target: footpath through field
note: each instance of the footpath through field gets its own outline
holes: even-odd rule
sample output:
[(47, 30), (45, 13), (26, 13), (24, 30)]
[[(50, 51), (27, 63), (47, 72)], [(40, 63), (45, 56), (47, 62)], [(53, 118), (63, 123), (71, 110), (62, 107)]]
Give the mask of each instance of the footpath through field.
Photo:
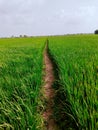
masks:
[(49, 56), (48, 47), (48, 41), (47, 39), (46, 44), (44, 55), (44, 59), (45, 71), (44, 69), (45, 73), (44, 79), (45, 85), (43, 86), (44, 92), (44, 94), (43, 92), (46, 102), (46, 108), (43, 114), (43, 116), (45, 123), (46, 130), (54, 130), (58, 129), (56, 127), (55, 119), (54, 121), (53, 114), (53, 109), (54, 103), (55, 91), (52, 86), (53, 86), (53, 84), (55, 80), (53, 69), (53, 65), (51, 60)]

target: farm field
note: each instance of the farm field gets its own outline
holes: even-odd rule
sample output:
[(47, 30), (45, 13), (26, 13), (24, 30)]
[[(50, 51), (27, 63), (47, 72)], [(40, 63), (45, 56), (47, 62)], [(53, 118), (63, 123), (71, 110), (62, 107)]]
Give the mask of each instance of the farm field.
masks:
[(59, 125), (61, 129), (70, 129), (74, 130), (78, 129), (83, 130), (97, 130), (98, 128), (98, 36), (94, 35), (68, 35), (70, 36), (66, 36), (50, 37), (49, 39), (50, 45), (49, 43), (50, 53), (55, 61), (59, 69), (58, 72), (59, 76), (59, 80), (58, 82), (59, 86), (58, 91), (58, 96), (55, 102), (55, 116)]
[(40, 121), (40, 117), (38, 116), (37, 109), (39, 95), (39, 91), (41, 84), (42, 78), (43, 54), (43, 49), (45, 41), (45, 38), (9, 38), (7, 39), (0, 39), (0, 130), (28, 130), (33, 130), (37, 129), (38, 123)]
[(42, 115), (40, 115), (39, 111), (43, 111), (46, 107), (45, 106), (46, 102), (42, 101), (40, 91), (44, 84), (43, 77), (43, 53), (45, 49), (45, 44), (47, 37), (49, 42), (49, 54), (51, 61), (54, 65), (54, 71), (55, 81), (53, 85), (56, 94), (54, 98), (54, 104), (55, 104), (53, 109), (54, 113), (53, 117), (55, 118), (57, 124), (58, 124), (59, 128), (58, 130), (98, 130), (98, 35), (66, 35), (64, 36), (51, 36), (43, 37), (21, 38), (10, 38), (0, 39), (0, 130), (44, 130), (43, 126), (43, 122)]

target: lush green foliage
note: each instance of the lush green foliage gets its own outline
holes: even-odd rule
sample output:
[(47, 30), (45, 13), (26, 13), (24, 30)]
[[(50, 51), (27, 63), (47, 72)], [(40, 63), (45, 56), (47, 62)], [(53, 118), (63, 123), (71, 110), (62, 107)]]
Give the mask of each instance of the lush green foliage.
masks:
[(94, 30), (96, 31), (93, 33), (98, 34), (98, 30)]
[[(62, 128), (67, 127), (66, 123), (68, 119), (69, 116), (70, 120), (70, 124), (71, 124), (72, 120), (74, 121), (78, 129), (89, 130), (97, 130), (98, 128), (98, 36), (92, 35), (71, 35), (69, 36), (49, 37), (50, 43), (50, 49), (51, 53), (56, 61), (59, 69), (59, 80), (61, 87), (59, 85), (61, 91), (63, 95), (59, 95), (60, 101), (62, 107), (58, 117), (59, 119), (61, 116), (61, 122), (62, 120), (63, 118), (63, 122), (61, 123), (62, 127)], [(69, 125), (68, 128), (73, 129), (73, 126)]]
[(33, 130), (37, 129), (38, 125), (38, 123), (37, 125), (39, 119), (37, 111), (38, 100), (40, 85), (41, 87), (42, 73), (42, 62), (43, 56), (42, 54), (45, 41), (45, 38), (15, 38), (11, 39), (0, 39), (0, 129), (2, 129), (7, 128), (8, 130), (11, 128), (17, 130)]
[[(65, 36), (49, 37), (49, 44), (50, 52), (57, 64), (59, 70), (58, 71), (59, 79), (58, 83), (59, 87), (55, 86), (58, 90), (57, 93), (58, 99), (56, 103), (55, 110), (57, 118), (58, 123), (62, 129), (68, 129), (72, 130), (76, 129), (85, 130), (98, 130), (98, 35), (70, 35), (69, 36)], [(39, 100), (39, 92), (41, 84), (42, 78), (43, 55), (42, 55), (44, 47), (45, 39), (47, 39), (43, 37), (39, 38), (24, 38), (0, 39), (0, 129), (2, 130), (6, 128), (8, 130), (11, 128), (17, 130), (36, 130), (39, 126), (39, 121), (41, 124), (41, 120), (37, 111), (37, 109), (40, 103)]]

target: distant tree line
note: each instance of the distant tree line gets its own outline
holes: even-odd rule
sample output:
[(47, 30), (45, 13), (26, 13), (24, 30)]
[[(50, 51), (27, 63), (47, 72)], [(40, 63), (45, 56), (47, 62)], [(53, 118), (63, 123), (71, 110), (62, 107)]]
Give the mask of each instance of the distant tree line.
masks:
[(11, 38), (20, 38), (18, 37), (23, 38), (32, 37), (27, 35), (22, 35), (16, 36), (12, 35)]
[(21, 35), (18, 37), (29, 37), (26, 35)]

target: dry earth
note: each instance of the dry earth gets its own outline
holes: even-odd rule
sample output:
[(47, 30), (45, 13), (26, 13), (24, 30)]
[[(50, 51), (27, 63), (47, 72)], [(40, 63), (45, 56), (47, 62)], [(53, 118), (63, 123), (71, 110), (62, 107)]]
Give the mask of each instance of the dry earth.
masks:
[(53, 117), (53, 111), (54, 103), (55, 91), (52, 87), (53, 83), (54, 83), (55, 79), (53, 71), (53, 66), (52, 62), (49, 57), (48, 51), (48, 47), (47, 44), (45, 49), (44, 56), (44, 62), (45, 68), (44, 72), (45, 70), (44, 74), (45, 72), (44, 81), (45, 85), (43, 87), (44, 91), (43, 92), (46, 102), (47, 100), (46, 108), (43, 114), (43, 116), (46, 126), (45, 124), (46, 130), (57, 130), (55, 121)]

